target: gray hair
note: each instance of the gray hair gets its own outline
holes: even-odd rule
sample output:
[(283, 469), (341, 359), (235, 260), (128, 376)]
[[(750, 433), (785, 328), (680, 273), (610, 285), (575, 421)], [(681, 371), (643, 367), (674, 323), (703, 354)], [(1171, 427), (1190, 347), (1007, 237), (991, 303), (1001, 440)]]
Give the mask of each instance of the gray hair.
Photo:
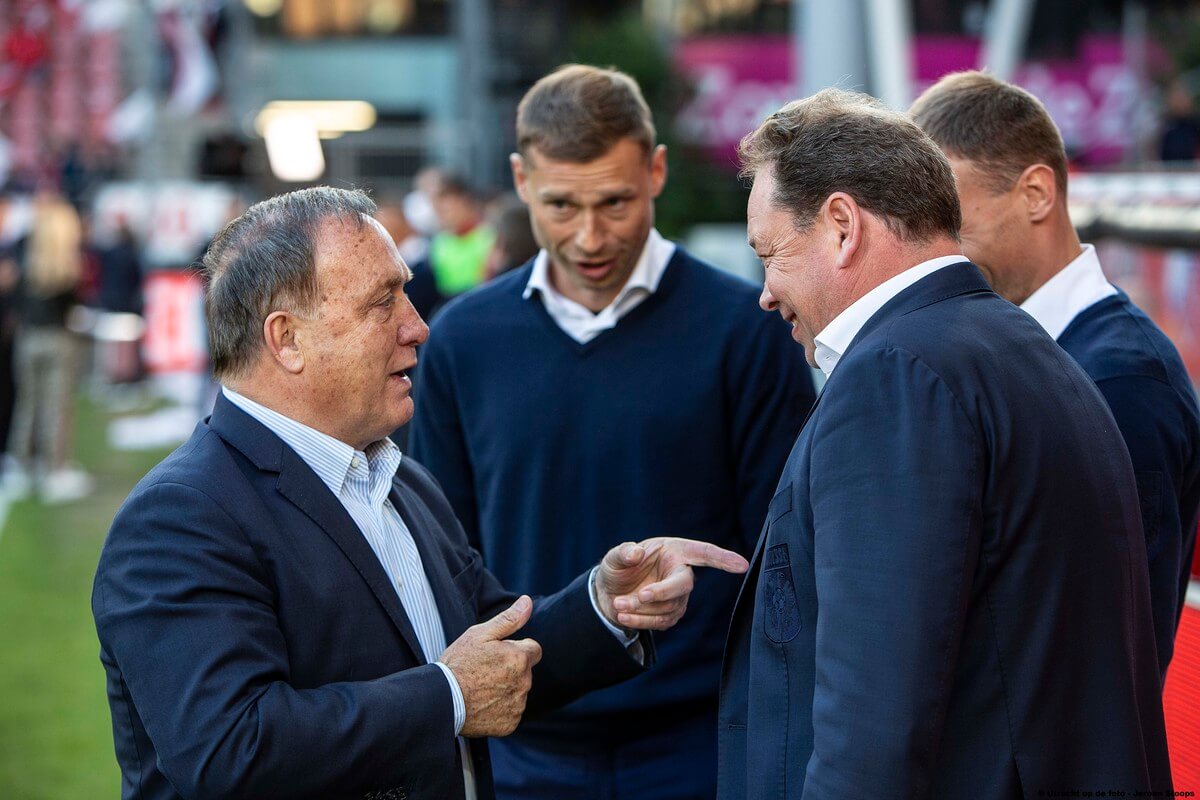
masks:
[(868, 95), (836, 89), (826, 89), (807, 98), (791, 102), (768, 117), (759, 128), (745, 137), (739, 147), (743, 178), (752, 178), (762, 168), (772, 168), (776, 186), (773, 203), (792, 212), (797, 228), (808, 229), (830, 193), (846, 192), (862, 207), (882, 217), (891, 231), (904, 240), (923, 241), (942, 234), (957, 238), (962, 218), (951, 166), (936, 144), (906, 116), (890, 110)]
[(364, 192), (320, 186), (279, 195), (256, 204), (228, 224), (218, 233), (201, 262), (208, 281), (205, 309), (210, 353), (214, 376), (219, 380), (243, 374), (251, 366), (262, 343), (262, 325), (267, 316), (280, 309), (302, 314), (313, 314), (318, 304), (319, 290), (316, 272), (317, 237), (324, 221), (339, 220), (362, 229), (376, 210), (376, 205)]

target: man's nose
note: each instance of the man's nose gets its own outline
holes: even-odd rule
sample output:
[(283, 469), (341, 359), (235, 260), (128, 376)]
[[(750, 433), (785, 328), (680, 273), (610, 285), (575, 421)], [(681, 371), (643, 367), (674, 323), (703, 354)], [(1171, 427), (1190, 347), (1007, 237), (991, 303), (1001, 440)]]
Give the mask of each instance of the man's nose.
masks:
[(407, 307), (398, 330), (398, 342), (404, 346), (419, 346), (427, 341), (429, 334), (429, 327), (416, 310), (409, 299), (405, 297), (404, 302)]
[(764, 283), (763, 289), (760, 295), (759, 304), (762, 309), (769, 312), (777, 310), (778, 304), (767, 285)]
[(584, 254), (591, 254), (599, 252), (603, 245), (603, 233), (598, 215), (590, 211), (585, 211), (575, 238), (576, 247)]

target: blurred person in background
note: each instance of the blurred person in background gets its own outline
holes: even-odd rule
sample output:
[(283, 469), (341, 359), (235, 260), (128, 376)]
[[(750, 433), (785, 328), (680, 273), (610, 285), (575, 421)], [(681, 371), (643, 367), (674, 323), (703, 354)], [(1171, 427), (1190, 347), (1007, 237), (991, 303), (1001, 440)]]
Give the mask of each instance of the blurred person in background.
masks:
[(1192, 93), (1184, 81), (1177, 78), (1168, 85), (1166, 96), (1166, 105), (1160, 142), (1160, 160), (1164, 162), (1191, 162), (1195, 160), (1200, 149), (1200, 119), (1196, 115)]
[(95, 334), (108, 386), (112, 391), (109, 396), (110, 403), (115, 402), (117, 408), (135, 407), (142, 400), (134, 384), (141, 380), (143, 372), (140, 353), (144, 319), (143, 272), (139, 244), (127, 219), (120, 218), (114, 231), (104, 236), (98, 236), (95, 246), (99, 267), (99, 285), (97, 305), (101, 312)]
[(403, 201), (396, 202), (387, 198), (377, 198), (378, 207), (376, 218), (384, 227), (395, 242), (399, 253), (408, 265), (424, 260), (428, 255), (429, 247), (429, 238), (421, 233), (410, 221), (405, 213)]
[(494, 240), (494, 233), (484, 220), (482, 202), (476, 190), (463, 178), (452, 175), (443, 175), (432, 199), (440, 230), (431, 240), (429, 259), (439, 293), (447, 299), (472, 289), (484, 280), (486, 261)]
[(11, 484), (13, 493), (19, 497), (34, 484), (44, 502), (64, 502), (84, 497), (91, 489), (91, 478), (70, 462), (74, 392), (79, 364), (78, 342), (67, 328), (67, 314), (75, 303), (83, 272), (83, 245), (81, 220), (72, 205), (56, 192), (42, 188), (33, 200), (31, 227), (20, 254), (16, 299), (18, 330), (15, 351), (17, 394), (10, 451), (16, 462)]
[(491, 280), (504, 273), (513, 270), (534, 258), (540, 249), (533, 233), (528, 209), (518, 196), (505, 193), (496, 198), (488, 205), (487, 218), (488, 223), (495, 233), (495, 240), (485, 265), (485, 280)]
[[(434, 322), (422, 359), (411, 451), (439, 480), (472, 542), (498, 577), (523, 591), (542, 592), (590, 563), (629, 530), (660, 530), (702, 539), (747, 554), (752, 551), (779, 473), (814, 396), (810, 373), (782, 321), (757, 307), (757, 288), (698, 260), (654, 230), (654, 204), (667, 179), (667, 159), (639, 86), (625, 73), (573, 64), (539, 80), (519, 103), (513, 176), (541, 248), (534, 260), (449, 303)], [(738, 579), (708, 572), (699, 576), (692, 611), (680, 626), (659, 638), (659, 665), (653, 672), (524, 724), (517, 734), (492, 746), (497, 795), (512, 800), (699, 800), (713, 797), (717, 781), (716, 706), (720, 661)]]
[(11, 428), (15, 403), (14, 350), (16, 326), (15, 298), (19, 275), (19, 243), (23, 240), (25, 233), (20, 227), (20, 213), (10, 193), (0, 193), (0, 452), (5, 454), (4, 461), (0, 463), (0, 486), (8, 478), (4, 473), (11, 458), (8, 454)]
[(401, 256), (414, 275), (406, 288), (406, 293), (420, 316), (428, 322), (444, 300), (437, 287), (429, 260), (429, 240), (412, 225), (406, 215), (403, 203), (390, 202), (385, 199), (379, 202), (376, 218), (393, 239)]
[(414, 177), (412, 190), (403, 198), (402, 209), (407, 220), (417, 234), (429, 240), (439, 231), (439, 224), (432, 200), (438, 193), (444, 174), (440, 168), (433, 166), (427, 166), (420, 169)]
[(926, 91), (909, 110), (914, 119), (946, 153), (954, 171), (963, 214), (961, 236), (965, 254), (980, 267), (997, 293), (1029, 313), (1083, 368), (1096, 383), (1112, 411), (1132, 458), (1140, 498), (1160, 675), (1164, 683), (1188, 586), (1200, 506), (1200, 413), (1189, 376), (1175, 346), (1140, 308), (1107, 280), (1092, 244), (1081, 244), (1068, 212), (1066, 159), (1060, 134), (1042, 103), (1021, 88), (977, 71), (948, 75)]

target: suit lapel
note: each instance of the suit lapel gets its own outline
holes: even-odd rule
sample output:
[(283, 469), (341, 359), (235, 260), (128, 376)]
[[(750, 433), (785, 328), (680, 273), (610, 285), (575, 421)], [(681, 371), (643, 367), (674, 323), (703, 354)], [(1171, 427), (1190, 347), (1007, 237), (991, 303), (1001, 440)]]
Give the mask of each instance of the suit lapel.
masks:
[(414, 629), (385, 570), (357, 525), (341, 503), (321, 480), (291, 448), (283, 447), (277, 491), (300, 509), (334, 541), (367, 584), (398, 630), (419, 663), (424, 663), (425, 659)]
[(333, 540), (366, 583), (397, 629), (419, 663), (424, 663), (425, 659), (414, 629), (386, 572), (357, 525), (341, 503), (296, 452), (266, 427), (227, 399), (223, 393), (218, 393), (213, 412), (208, 421), (210, 428), (241, 453), (261, 471), (278, 474), (276, 490), (309, 517), (321, 530)]
[[(749, 567), (734, 605), (734, 619), (742, 606), (744, 597), (752, 594), (756, 586), (758, 578), (758, 568), (761, 560), (770, 519), (768, 513), (768, 518), (764, 520)], [(781, 485), (791, 471), (792, 463), (804, 438), (808, 423), (812, 418), (823, 396), (828, 385), (828, 380), (814, 401), (805, 418), (781, 476)]]

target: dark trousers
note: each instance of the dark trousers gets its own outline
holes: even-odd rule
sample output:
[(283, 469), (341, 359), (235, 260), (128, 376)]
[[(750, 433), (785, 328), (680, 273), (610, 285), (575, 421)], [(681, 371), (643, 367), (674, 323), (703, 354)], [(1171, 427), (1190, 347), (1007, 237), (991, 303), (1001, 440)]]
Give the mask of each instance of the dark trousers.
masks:
[(489, 744), (498, 800), (712, 800), (716, 794), (717, 750), (715, 713), (705, 713), (663, 730), (641, 735), (633, 729), (619, 745), (558, 745), (550, 746), (540, 741), (535, 743), (519, 736), (491, 740)]

